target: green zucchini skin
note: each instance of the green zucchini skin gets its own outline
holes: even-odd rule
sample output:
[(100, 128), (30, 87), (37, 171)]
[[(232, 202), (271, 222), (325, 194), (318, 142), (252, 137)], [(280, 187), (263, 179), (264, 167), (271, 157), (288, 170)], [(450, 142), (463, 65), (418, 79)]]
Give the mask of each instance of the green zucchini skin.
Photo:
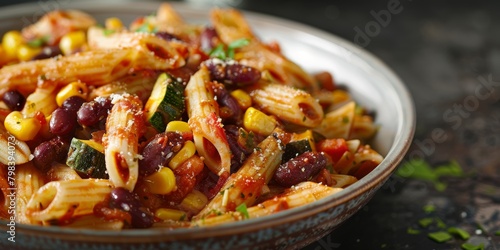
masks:
[(85, 177), (91, 178), (95, 178), (108, 179), (109, 177), (107, 173), (104, 154), (97, 149), (88, 144), (83, 140), (73, 138), (71, 142), (66, 163), (70, 167), (74, 169), (77, 173)]
[(157, 131), (161, 132), (165, 131), (166, 125), (171, 121), (181, 119), (185, 110), (184, 93), (184, 84), (167, 74), (163, 72), (158, 78), (153, 89), (153, 91), (145, 106), (146, 114), (149, 122)]

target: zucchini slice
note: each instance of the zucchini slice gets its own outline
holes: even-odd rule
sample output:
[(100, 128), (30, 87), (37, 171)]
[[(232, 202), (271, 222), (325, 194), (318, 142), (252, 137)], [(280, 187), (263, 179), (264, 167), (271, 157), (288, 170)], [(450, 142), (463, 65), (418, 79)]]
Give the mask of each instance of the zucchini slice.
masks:
[(306, 130), (305, 132), (298, 134), (293, 134), (290, 142), (285, 145), (285, 149), (282, 158), (282, 163), (284, 163), (306, 152), (316, 152), (314, 134), (311, 130)]
[(74, 137), (71, 142), (66, 164), (72, 168), (80, 174), (90, 178), (98, 178), (107, 179), (109, 178), (106, 169), (104, 150), (103, 145), (99, 143), (92, 140), (81, 140)]
[(145, 105), (145, 110), (147, 119), (152, 126), (159, 132), (164, 132), (167, 124), (171, 121), (180, 119), (185, 110), (184, 95), (184, 86), (182, 82), (177, 80), (166, 73), (162, 73), (157, 79), (152, 91), (151, 95)]

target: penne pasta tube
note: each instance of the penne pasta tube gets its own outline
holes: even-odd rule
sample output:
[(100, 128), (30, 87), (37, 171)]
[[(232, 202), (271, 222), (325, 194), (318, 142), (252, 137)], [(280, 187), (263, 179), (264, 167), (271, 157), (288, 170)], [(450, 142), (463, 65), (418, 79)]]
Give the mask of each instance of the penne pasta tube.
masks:
[(19, 223), (34, 224), (41, 224), (40, 221), (33, 219), (27, 214), (29, 201), (31, 198), (45, 183), (43, 174), (30, 162), (25, 164), (17, 166), (16, 171), (15, 181), (17, 190), (16, 199), (16, 219)]
[(90, 94), (89, 100), (92, 100), (99, 96), (105, 97), (109, 96), (113, 94), (122, 94), (127, 93), (133, 95), (137, 95), (145, 104), (151, 93), (159, 73), (148, 71), (139, 71), (125, 76), (107, 84), (98, 87), (93, 89)]
[(218, 105), (214, 98), (214, 95), (206, 84), (211, 80), (207, 68), (203, 67), (192, 76), (185, 89), (187, 113), (189, 118), (188, 123), (193, 133), (194, 142), (199, 155), (203, 157), (205, 163), (211, 171), (219, 175), (225, 172), (229, 173), (231, 161), (231, 153), (227, 139), (223, 129), (219, 115)]
[(331, 178), (333, 181), (332, 187), (343, 188), (344, 188), (352, 184), (358, 180), (356, 177), (350, 175), (338, 174), (331, 174)]
[(114, 105), (108, 116), (106, 124), (106, 131), (103, 140), (106, 168), (111, 182), (115, 187), (122, 187), (132, 191), (134, 188), (138, 178), (139, 158), (138, 149), (139, 139), (144, 131), (144, 120), (142, 108), (142, 104), (138, 97), (125, 94), (123, 95), (114, 95), (112, 101)]
[(46, 174), (48, 181), (56, 181), (69, 180), (73, 180), (82, 179), (74, 169), (70, 167), (65, 164), (57, 163), (53, 163), (51, 167), (47, 172)]
[(313, 98), (310, 94), (304, 91), (279, 84), (260, 84), (258, 88), (252, 90), (250, 93), (253, 102), (263, 111), (277, 116), (286, 121), (299, 125), (309, 127), (315, 127), (321, 124), (323, 117), (323, 110), (317, 100)]
[(82, 179), (80, 180), (52, 181), (43, 186), (32, 196), (27, 205), (26, 214), (29, 219), (38, 222), (45, 222), (53, 220), (66, 219), (83, 215), (92, 214), (94, 206), (99, 202), (103, 201), (107, 195), (111, 192), (113, 184), (108, 180), (100, 179)]
[(320, 125), (313, 130), (321, 134), (327, 138), (340, 138), (349, 139), (353, 124), (356, 106), (355, 102), (352, 101), (339, 108), (326, 114)]
[(257, 205), (247, 208), (246, 212), (238, 211), (226, 213), (220, 215), (199, 220), (193, 222), (191, 226), (213, 226), (230, 222), (261, 217), (289, 209), (305, 205), (343, 190), (342, 188), (330, 187), (314, 182), (303, 182), (288, 189), (282, 194), (274, 198), (265, 201)]
[(14, 162), (16, 165), (25, 163), (31, 160), (32, 154), (31, 156), (31, 151), (29, 147), (25, 142), (18, 140), (13, 136), (9, 134), (3, 125), (3, 123), (0, 123), (0, 148), (3, 150), (0, 150), (0, 163), (6, 165), (12, 164)]
[(284, 150), (280, 140), (276, 138), (277, 131), (260, 143), (254, 151), (245, 161), (239, 170), (230, 176), (219, 192), (203, 209), (195, 218), (200, 219), (206, 218), (216, 214), (234, 211), (236, 207), (244, 203), (248, 206), (254, 205), (252, 204), (260, 195), (265, 185), (269, 182), (278, 166), (281, 162), (282, 155)]
[(88, 44), (90, 49), (119, 49), (128, 48), (133, 49), (138, 52), (141, 59), (146, 61), (155, 68), (159, 69), (178, 68), (182, 66), (186, 63), (185, 58), (188, 52), (187, 48), (184, 44), (174, 41), (167, 41), (154, 35), (154, 34), (142, 32), (132, 32), (124, 31), (106, 35), (104, 29), (97, 27), (91, 27), (88, 31)]
[(11, 201), (10, 198), (12, 194), (10, 189), (11, 187), (8, 182), (8, 166), (4, 166), (3, 164), (0, 164), (0, 214), (1, 218), (6, 218), (10, 217), (8, 212)]

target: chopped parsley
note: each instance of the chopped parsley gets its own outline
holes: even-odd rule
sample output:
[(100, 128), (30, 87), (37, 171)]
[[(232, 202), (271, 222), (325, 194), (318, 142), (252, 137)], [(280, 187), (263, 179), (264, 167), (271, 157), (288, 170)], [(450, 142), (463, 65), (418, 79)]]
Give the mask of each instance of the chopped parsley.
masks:
[(435, 241), (439, 243), (442, 243), (448, 241), (452, 239), (452, 235), (451, 235), (447, 232), (443, 231), (439, 231), (437, 232), (433, 232), (428, 234), (428, 237)]
[(247, 207), (245, 203), (244, 203), (240, 204), (240, 205), (236, 207), (236, 211), (240, 212), (243, 216), (245, 219), (249, 219), (250, 217), (248, 212)]
[(209, 54), (210, 57), (214, 58), (218, 58), (222, 60), (229, 59), (234, 59), (234, 54), (236, 49), (246, 46), (250, 43), (250, 40), (246, 38), (242, 38), (229, 43), (226, 51), (224, 44), (220, 44), (213, 49), (212, 50)]
[(414, 235), (419, 234), (420, 234), (420, 230), (412, 228), (413, 227), (408, 227), (407, 229), (407, 233), (410, 234)]
[(459, 236), (461, 239), (466, 240), (470, 238), (470, 234), (466, 231), (462, 229), (454, 227), (450, 227), (449, 229), (448, 227), (448, 233)]
[(480, 245), (476, 245), (469, 243), (463, 243), (461, 246), (462, 249), (467, 250), (484, 250), (484, 245), (482, 242)]
[(427, 162), (421, 159), (414, 159), (409, 161), (408, 161), (401, 165), (396, 172), (396, 176), (397, 175), (401, 177), (421, 180), (428, 181), (434, 184), (435, 189), (439, 191), (444, 191), (447, 187), (446, 183), (440, 181), (440, 178), (446, 176), (461, 177), (465, 176), (465, 174), (460, 166), (457, 162), (453, 160), (446, 164), (440, 165), (434, 168), (430, 166)]

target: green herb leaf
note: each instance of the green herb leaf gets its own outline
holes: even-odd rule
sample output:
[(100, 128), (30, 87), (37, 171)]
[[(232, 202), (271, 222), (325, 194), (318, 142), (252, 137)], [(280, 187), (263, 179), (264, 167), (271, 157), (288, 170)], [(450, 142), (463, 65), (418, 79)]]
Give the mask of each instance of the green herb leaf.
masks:
[(409, 227), (408, 229), (407, 227), (407, 233), (410, 234), (415, 235), (420, 234), (420, 230)]
[(434, 173), (439, 176), (451, 176), (460, 177), (464, 176), (464, 173), (462, 169), (458, 163), (454, 160), (453, 160), (446, 164), (438, 166), (434, 169)]
[(224, 60), (225, 60), (227, 56), (226, 57), (226, 52), (224, 50), (224, 45), (222, 44), (220, 44), (212, 50), (209, 54), (210, 57), (213, 57), (218, 58)]
[(497, 236), (500, 236), (500, 230), (498, 232), (497, 230), (494, 234)]
[(108, 36), (116, 32), (115, 30), (109, 29), (104, 29), (103, 32), (104, 36)]
[(452, 237), (448, 232), (440, 231), (439, 231), (437, 232), (429, 233), (428, 236), (431, 239), (439, 243), (442, 243), (447, 241), (453, 238)]
[(463, 243), (461, 246), (462, 249), (467, 250), (484, 250), (484, 246), (482, 242), (480, 245), (476, 245), (469, 243)]
[(428, 214), (433, 212), (437, 209), (436, 208), (433, 204), (427, 204), (429, 205), (425, 205), (423, 208), (424, 212)]
[(243, 38), (234, 41), (228, 44), (228, 49), (233, 49), (240, 48), (246, 46), (250, 43), (250, 40), (247, 38)]
[(37, 38), (27, 42), (27, 45), (33, 48), (38, 48), (44, 46), (46, 44), (50, 37), (48, 36), (42, 36), (44, 37)]
[(437, 222), (437, 227), (439, 228), (443, 228), (443, 229), (447, 227), (445, 223), (439, 218), (435, 218), (436, 224)]
[(418, 222), (421, 227), (425, 228), (431, 225), (434, 221), (434, 219), (432, 218), (423, 218), (418, 221)]
[(462, 229), (454, 227), (450, 227), (449, 229), (448, 227), (448, 232), (454, 235), (456, 235), (460, 237), (461, 239), (466, 240), (470, 238), (470, 234), (466, 231)]
[(249, 219), (250, 218), (249, 214), (247, 210), (247, 207), (245, 203), (244, 203), (240, 204), (240, 205), (236, 207), (236, 211), (240, 212), (243, 216), (245, 219)]

